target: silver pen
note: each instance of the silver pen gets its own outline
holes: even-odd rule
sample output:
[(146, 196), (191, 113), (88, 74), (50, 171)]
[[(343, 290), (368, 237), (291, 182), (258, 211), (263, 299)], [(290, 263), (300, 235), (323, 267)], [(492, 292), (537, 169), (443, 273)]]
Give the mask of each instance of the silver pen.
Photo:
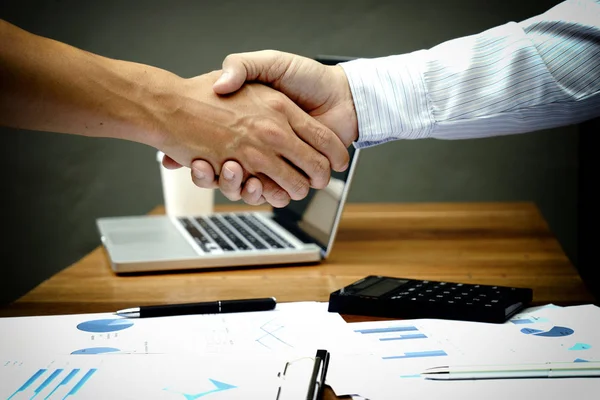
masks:
[(558, 362), (536, 363), (512, 364), (486, 365), (467, 365), (445, 366), (430, 368), (420, 374), (427, 379), (440, 380), (481, 379), (503, 379), (526, 378), (556, 378), (579, 377), (600, 377), (600, 362), (594, 361), (585, 361), (581, 362)]

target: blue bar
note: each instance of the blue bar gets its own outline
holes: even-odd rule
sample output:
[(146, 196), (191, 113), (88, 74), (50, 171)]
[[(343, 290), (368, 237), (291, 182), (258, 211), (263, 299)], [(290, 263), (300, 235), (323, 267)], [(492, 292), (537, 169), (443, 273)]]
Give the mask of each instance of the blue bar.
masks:
[(61, 372), (62, 374), (63, 369), (56, 369), (39, 387), (35, 390), (35, 394), (30, 398), (33, 399), (50, 384)]
[(72, 378), (81, 370), (79, 369), (73, 369), (59, 384), (55, 387), (49, 395), (45, 397), (45, 400), (50, 399), (50, 398), (60, 387), (65, 385), (69, 383)]
[(98, 369), (90, 369), (81, 379), (71, 390), (63, 399), (63, 400), (72, 395), (75, 395), (78, 391), (91, 377), (97, 370)]
[(534, 322), (529, 319), (517, 319), (516, 320), (512, 320), (510, 321), (514, 324), (530, 324)]
[(443, 356), (447, 356), (446, 352), (442, 350), (432, 350), (434, 351), (412, 352), (406, 352), (405, 355), (399, 356), (392, 356), (382, 357), (382, 359), (400, 359), (411, 358), (428, 357)]
[(46, 369), (40, 369), (14, 393), (10, 396), (7, 400), (11, 399), (19, 393), (26, 390), (29, 386), (35, 382), (42, 374), (46, 372)]
[(363, 334), (379, 333), (398, 332), (415, 331), (419, 330), (416, 327), (412, 326), (406, 326), (402, 327), (394, 327), (382, 328), (378, 328), (359, 330), (355, 330), (355, 332)]
[(427, 338), (427, 336), (423, 334), (419, 333), (418, 334), (414, 334), (402, 335), (398, 337), (391, 337), (379, 338), (380, 341), (390, 341), (401, 340), (414, 339)]

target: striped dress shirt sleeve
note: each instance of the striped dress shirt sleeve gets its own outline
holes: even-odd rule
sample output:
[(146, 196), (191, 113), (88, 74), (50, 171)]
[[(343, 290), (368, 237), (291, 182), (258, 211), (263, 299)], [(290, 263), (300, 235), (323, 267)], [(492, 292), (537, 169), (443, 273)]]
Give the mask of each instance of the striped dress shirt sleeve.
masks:
[(441, 139), (465, 139), (521, 133), (578, 123), (600, 115), (600, 0), (567, 0), (540, 15), (518, 23), (512, 22), (490, 29), (479, 34), (447, 41), (428, 50), (421, 50), (406, 54), (379, 58), (354, 60), (340, 64), (347, 75), (357, 114), (359, 134), (355, 147), (367, 147), (398, 139), (436, 138)]

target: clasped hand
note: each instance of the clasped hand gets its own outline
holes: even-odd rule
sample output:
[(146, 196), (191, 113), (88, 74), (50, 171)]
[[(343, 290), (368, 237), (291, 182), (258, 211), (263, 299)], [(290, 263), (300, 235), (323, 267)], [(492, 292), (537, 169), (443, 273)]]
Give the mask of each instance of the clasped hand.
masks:
[[(257, 205), (267, 202), (275, 207), (284, 207), (291, 200), (300, 200), (308, 194), (309, 187), (321, 189), (328, 184), (331, 170), (342, 171), (347, 168), (349, 159), (347, 148), (358, 137), (356, 114), (348, 83), (342, 68), (338, 66), (326, 66), (308, 58), (276, 51), (260, 51), (230, 55), (223, 61), (223, 69), (212, 73), (214, 96), (231, 103), (235, 110), (231, 115), (230, 131), (236, 134), (229, 136), (223, 152), (206, 158), (195, 158), (191, 164), (192, 179), (197, 186), (203, 188), (219, 188), (227, 198), (234, 201), (242, 199), (248, 204)], [(163, 164), (168, 168), (179, 168), (181, 164), (167, 149)], [(200, 120), (205, 126), (198, 126), (198, 130), (219, 131), (218, 126), (211, 126), (211, 121)], [(235, 99), (239, 96), (249, 99), (254, 108)], [(208, 154), (211, 146), (205, 145), (195, 154)], [(252, 81), (268, 84), (274, 89), (258, 84)], [(214, 113), (222, 112), (219, 108), (215, 108)]]

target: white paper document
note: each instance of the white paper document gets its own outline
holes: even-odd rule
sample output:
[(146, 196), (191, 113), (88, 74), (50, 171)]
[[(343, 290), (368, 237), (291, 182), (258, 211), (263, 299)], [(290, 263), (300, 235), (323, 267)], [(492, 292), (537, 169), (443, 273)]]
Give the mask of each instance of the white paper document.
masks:
[(428, 368), (452, 365), (600, 361), (600, 308), (592, 305), (568, 307), (549, 306), (529, 308), (503, 324), (427, 319), (347, 323), (338, 314), (327, 312), (327, 303), (301, 302), (278, 304), (274, 311), (211, 315), (196, 315), (139, 319), (124, 319), (111, 314), (89, 314), (9, 318), (0, 318), (0, 399), (178, 399), (182, 400), (259, 399), (274, 399), (281, 382), (279, 374), (287, 361), (314, 356), (316, 349), (329, 349), (331, 356), (326, 381), (338, 395), (354, 395), (371, 400), (476, 399), (558, 399), (597, 400), (600, 392), (600, 378), (495, 379), (491, 380), (437, 381), (424, 379), (421, 372)]
[(338, 395), (357, 394), (372, 400), (377, 399), (479, 399), (484, 393), (486, 399), (568, 398), (577, 392), (577, 399), (597, 399), (600, 392), (600, 378), (536, 379), (510, 379), (455, 381), (434, 381), (425, 379), (419, 374), (426, 368), (453, 365), (547, 362), (557, 361), (580, 362), (600, 360), (600, 308), (591, 305), (564, 308), (551, 306), (530, 308), (503, 324), (494, 324), (430, 319), (368, 322), (347, 324), (364, 344), (356, 348), (369, 348), (368, 353), (339, 355), (331, 360), (327, 381)]
[(0, 399), (18, 400), (25, 399), (84, 399), (88, 400), (115, 399), (191, 400), (200, 399), (220, 400), (225, 399), (275, 399), (279, 385), (278, 374), (285, 365), (285, 361), (276, 355), (216, 354), (199, 357), (179, 355), (117, 355), (30, 357), (8, 360), (0, 359)]
[(225, 314), (193, 315), (137, 319), (121, 318), (109, 313), (7, 318), (0, 319), (0, 356), (43, 355), (132, 354), (213, 354), (233, 352), (239, 354), (250, 352), (264, 353), (301, 352), (318, 348), (334, 349), (346, 334), (349, 338), (352, 332), (347, 329), (345, 321), (336, 313), (329, 313), (323, 303), (311, 302), (279, 303), (274, 311), (269, 311)]

